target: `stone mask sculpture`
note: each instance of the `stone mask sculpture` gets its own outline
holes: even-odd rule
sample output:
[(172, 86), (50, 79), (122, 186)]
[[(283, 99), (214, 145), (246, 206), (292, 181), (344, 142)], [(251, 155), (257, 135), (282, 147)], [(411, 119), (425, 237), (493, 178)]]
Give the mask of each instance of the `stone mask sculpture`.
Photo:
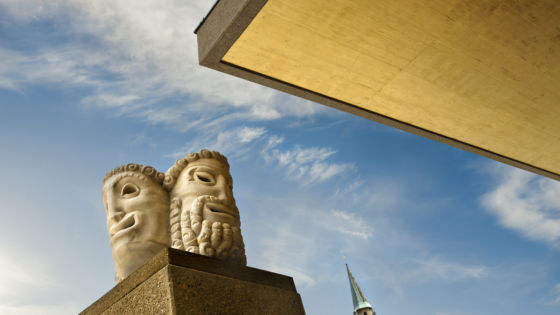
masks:
[(115, 277), (117, 282), (125, 278), (162, 249), (168, 247), (185, 250), (189, 252), (236, 262), (245, 265), (246, 261), (245, 251), (240, 229), (240, 218), (232, 190), (232, 181), (227, 160), (220, 152), (203, 150), (198, 153), (192, 153), (176, 161), (166, 174), (160, 173), (152, 167), (133, 164), (118, 167), (109, 172), (103, 180), (102, 193), (107, 219), (107, 225), (116, 272)]
[(116, 281), (120, 281), (126, 277), (162, 249), (170, 246), (169, 229), (169, 195), (162, 185), (165, 175), (156, 171), (153, 167), (136, 164), (129, 164), (125, 166), (120, 166), (109, 172), (103, 180), (103, 189), (102, 193), (107, 219), (107, 226), (110, 238), (110, 243), (116, 270), (115, 277)]
[(203, 150), (198, 153), (192, 153), (179, 160), (165, 174), (172, 179), (163, 184), (170, 192), (171, 207), (170, 211), (171, 247), (203, 255), (237, 262), (246, 265), (245, 251), (240, 229), (240, 218), (232, 190), (232, 181), (227, 160), (222, 154), (214, 151)]

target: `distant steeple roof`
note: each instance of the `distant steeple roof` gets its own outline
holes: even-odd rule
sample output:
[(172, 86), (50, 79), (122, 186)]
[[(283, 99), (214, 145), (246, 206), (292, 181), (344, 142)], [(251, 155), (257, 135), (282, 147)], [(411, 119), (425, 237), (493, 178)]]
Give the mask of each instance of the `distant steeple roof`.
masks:
[(371, 305), (368, 302), (366, 298), (358, 285), (349, 269), (348, 265), (346, 263), (346, 267), (350, 284), (351, 291), (354, 308), (354, 312), (357, 312), (356, 311), (364, 308), (368, 308), (368, 307), (373, 309)]

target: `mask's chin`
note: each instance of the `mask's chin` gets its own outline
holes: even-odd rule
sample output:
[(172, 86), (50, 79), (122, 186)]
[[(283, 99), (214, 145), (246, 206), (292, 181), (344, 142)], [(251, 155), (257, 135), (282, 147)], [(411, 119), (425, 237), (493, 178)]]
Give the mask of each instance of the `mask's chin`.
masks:
[(168, 246), (149, 241), (144, 242), (131, 242), (119, 244), (115, 247), (113, 247), (113, 257), (115, 264), (118, 279), (123, 279), (125, 278), (140, 267), (163, 248)]
[(119, 265), (124, 269), (136, 268), (164, 248), (168, 247), (168, 245), (159, 243), (152, 241), (140, 241), (126, 242), (126, 241), (115, 244), (112, 248), (113, 257), (115, 261)]

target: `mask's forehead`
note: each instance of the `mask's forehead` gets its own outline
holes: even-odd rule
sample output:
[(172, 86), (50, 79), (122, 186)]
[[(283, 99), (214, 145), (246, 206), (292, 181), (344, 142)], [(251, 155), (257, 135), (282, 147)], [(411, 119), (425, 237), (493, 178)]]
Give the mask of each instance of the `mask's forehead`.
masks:
[(224, 172), (228, 173), (228, 171), (225, 166), (221, 161), (215, 159), (209, 158), (203, 158), (192, 162), (189, 162), (186, 168), (189, 169), (203, 166), (220, 172)]
[(143, 174), (136, 172), (124, 172), (116, 174), (108, 179), (103, 186), (103, 191), (110, 191), (114, 189), (123, 179), (127, 179), (128, 181), (132, 181), (136, 183), (141, 184), (149, 182), (147, 178)]
[(178, 178), (179, 182), (183, 182), (186, 180), (192, 180), (193, 173), (197, 170), (200, 169), (207, 171), (216, 175), (221, 175), (225, 176), (230, 185), (232, 181), (231, 176), (228, 169), (225, 164), (218, 160), (210, 158), (203, 158), (189, 163), (183, 170)]
[(177, 179), (177, 181), (174, 186), (170, 192), (174, 196), (181, 195), (187, 192), (192, 192), (196, 190), (196, 188), (190, 186), (193, 182), (193, 177), (196, 172), (200, 170), (206, 172), (213, 174), (214, 176), (223, 175), (230, 186), (232, 182), (228, 167), (223, 163), (217, 159), (209, 158), (202, 158), (197, 160), (190, 162), (186, 166), (181, 172)]

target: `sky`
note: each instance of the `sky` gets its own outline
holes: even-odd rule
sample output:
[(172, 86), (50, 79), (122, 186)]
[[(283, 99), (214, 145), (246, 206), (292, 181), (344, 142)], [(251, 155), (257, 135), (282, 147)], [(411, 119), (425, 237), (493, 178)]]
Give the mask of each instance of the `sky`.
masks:
[(0, 314), (76, 314), (114, 287), (114, 273), (101, 194), (101, 180), (107, 171), (130, 162), (150, 165), (163, 172), (184, 155), (205, 148), (222, 152), (229, 158), (249, 266), (292, 276), (308, 314), (350, 314), (353, 310), (345, 262), (378, 315), (560, 314), (560, 183), (485, 158), (199, 66), (194, 30), (213, 4), (213, 0), (152, 0), (120, 1), (0, 0), (0, 173), (4, 174), (0, 183)]

